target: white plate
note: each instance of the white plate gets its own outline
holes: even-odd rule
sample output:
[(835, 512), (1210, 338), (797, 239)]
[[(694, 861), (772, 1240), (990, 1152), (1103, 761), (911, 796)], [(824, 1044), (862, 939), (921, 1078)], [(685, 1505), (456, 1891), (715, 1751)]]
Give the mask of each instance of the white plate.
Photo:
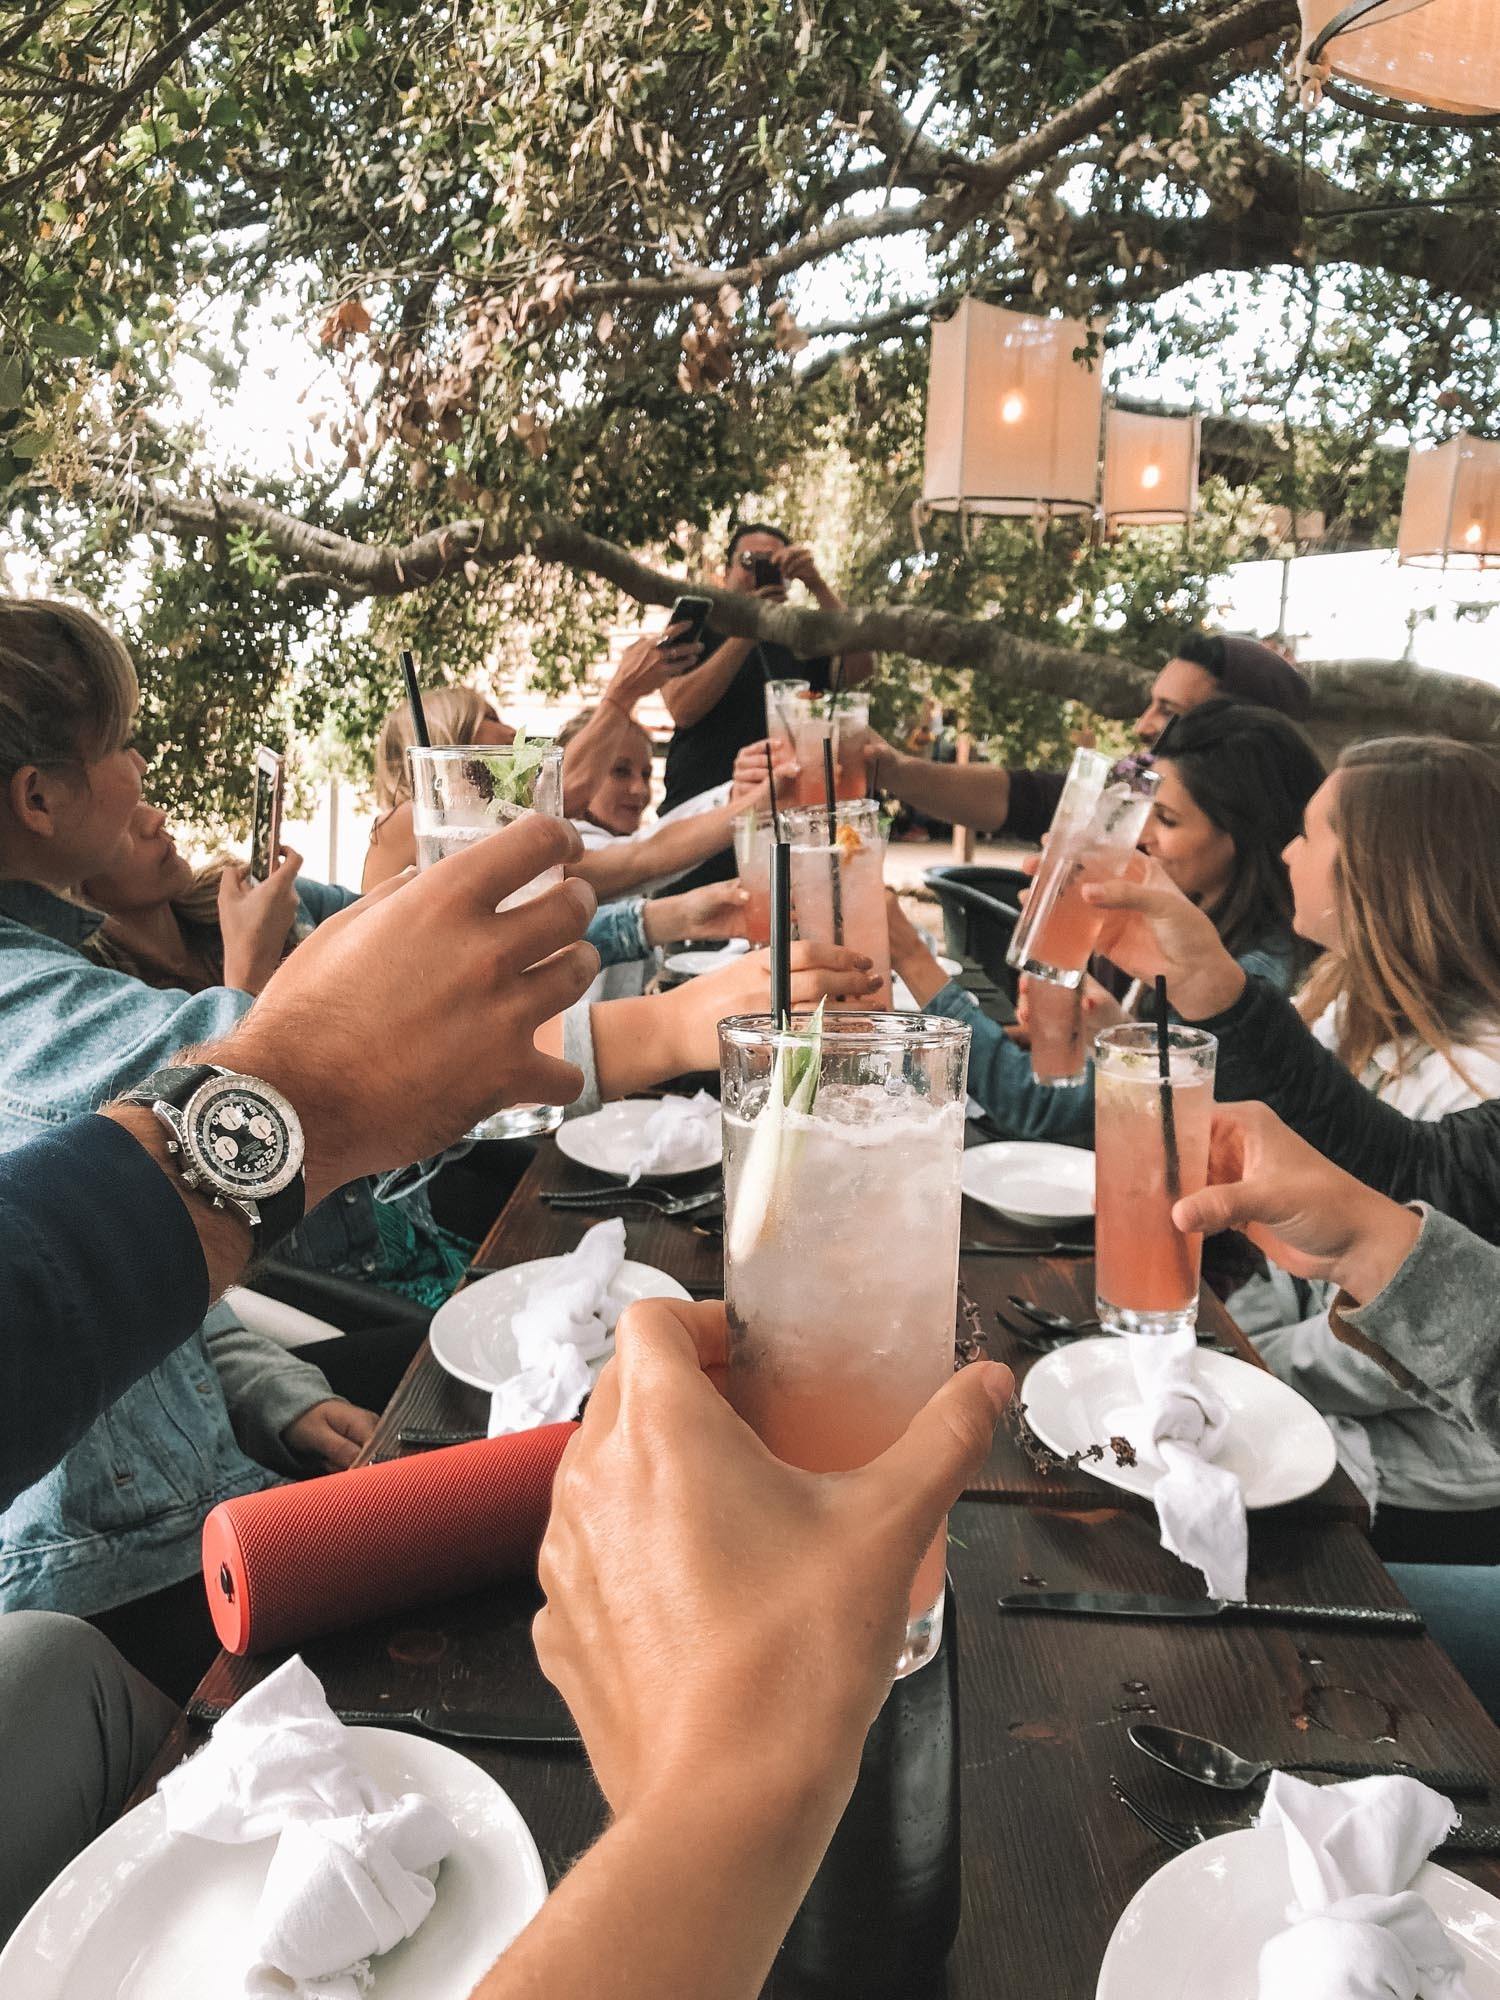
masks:
[[(626, 1099), (605, 1105), (596, 1112), (563, 1123), (554, 1135), (559, 1150), (568, 1158), (594, 1171), (619, 1178), (627, 1177), (633, 1158), (641, 1151), (646, 1123), (662, 1107), (656, 1099)], [(672, 1169), (654, 1168), (644, 1177), (651, 1181), (719, 1167), (723, 1144), (717, 1118), (700, 1147)]]
[[(1222, 1397), (1231, 1412), (1227, 1436), (1215, 1462), (1236, 1473), (1249, 1509), (1278, 1506), (1317, 1491), (1333, 1473), (1336, 1460), (1334, 1440), (1326, 1422), (1311, 1404), (1269, 1372), (1235, 1357), (1199, 1349), (1196, 1358), (1200, 1379)], [(1021, 1393), (1028, 1425), (1047, 1447), (1065, 1457), (1098, 1444), (1104, 1446), (1103, 1458), (1091, 1460), (1082, 1468), (1104, 1482), (1149, 1497), (1161, 1470), (1143, 1463), (1119, 1467), (1107, 1444), (1119, 1412), (1137, 1400), (1127, 1338), (1105, 1336), (1076, 1341), (1037, 1360), (1026, 1375)]]
[[(1258, 2000), (1257, 1961), (1261, 1946), (1285, 1926), (1285, 1910), (1292, 1897), (1283, 1835), (1277, 1828), (1255, 1829), (1224, 1834), (1174, 1857), (1139, 1890), (1119, 1919), (1102, 1962), (1095, 2000)], [(1448, 1870), (1428, 1861), (1411, 1884), (1425, 1898), (1462, 1954), (1469, 2000), (1500, 2000), (1500, 1900)]]
[(691, 977), (720, 969), (751, 949), (748, 939), (731, 939), (725, 945), (682, 951), (668, 955), (662, 962), (666, 971), (680, 977)]
[(1000, 1142), (966, 1149), (963, 1160), (962, 1186), (965, 1193), (1008, 1218), (1022, 1224), (1041, 1228), (1092, 1217), (1095, 1211), (1095, 1157), (1091, 1150), (1040, 1142)]
[[(513, 1314), (527, 1302), (537, 1276), (562, 1260), (551, 1258), (523, 1262), (473, 1283), (449, 1299), (434, 1316), (428, 1334), (433, 1353), (442, 1368), (458, 1379), (488, 1393), (517, 1372), (517, 1357), (510, 1324)], [(648, 1298), (688, 1299), (690, 1295), (675, 1279), (655, 1268), (626, 1259), (610, 1292), (622, 1305)], [(590, 1365), (595, 1379), (607, 1356)]]
[[(0, 1957), (0, 1991), (7, 2000), (240, 2000), (250, 1955), (250, 1922), (275, 1845), (275, 1838), (234, 1846), (189, 1837), (167, 1840), (164, 1803), (158, 1795), (142, 1803), (99, 1837), (61, 1874), (27, 1915)], [(356, 1761), (393, 1795), (418, 1790), (449, 1814), (460, 1838), (438, 1873), (436, 1907), (415, 1935), (374, 1961), (370, 2000), (432, 2000), (435, 1994), (466, 1994), (546, 1899), (546, 1879), (535, 1843), (514, 1804), (494, 1780), (457, 1751), (411, 1734), (359, 1726), (349, 1731)]]

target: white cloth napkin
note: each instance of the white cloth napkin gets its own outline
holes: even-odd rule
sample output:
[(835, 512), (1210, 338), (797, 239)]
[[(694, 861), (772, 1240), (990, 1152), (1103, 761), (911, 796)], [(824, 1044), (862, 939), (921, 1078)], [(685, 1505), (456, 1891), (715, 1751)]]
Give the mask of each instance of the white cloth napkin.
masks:
[(1110, 1427), (1133, 1443), (1140, 1462), (1165, 1469), (1152, 1491), (1164, 1548), (1203, 1574), (1209, 1596), (1242, 1601), (1246, 1593), (1248, 1538), (1243, 1492), (1235, 1474), (1212, 1463), (1225, 1439), (1229, 1414), (1223, 1400), (1197, 1378), (1197, 1346), (1193, 1331), (1163, 1335), (1126, 1335), (1139, 1402), (1109, 1417)]
[(718, 1148), (720, 1137), (720, 1104), (711, 1094), (701, 1088), (692, 1098), (668, 1093), (645, 1122), (639, 1143), (628, 1164), (627, 1185), (634, 1185), (645, 1173), (677, 1171), (678, 1162), (700, 1163), (706, 1150)]
[(519, 1370), (493, 1390), (488, 1428), (491, 1437), (572, 1419), (590, 1386), (589, 1362), (609, 1352), (609, 1338), (624, 1306), (610, 1292), (624, 1261), (625, 1223), (616, 1216), (592, 1227), (574, 1250), (558, 1260), (534, 1282), (528, 1303), (513, 1315), (511, 1326)]
[(370, 1984), (369, 1961), (416, 1931), (435, 1905), (437, 1868), (459, 1837), (447, 1815), (419, 1794), (390, 1795), (350, 1760), (348, 1732), (328, 1708), (321, 1684), (296, 1655), (228, 1710), (203, 1750), (161, 1781), (169, 1834), (234, 1844), (278, 1837), (252, 1925), (254, 1959), (246, 1971), (244, 1994), (302, 2000), (355, 2000)]
[(1286, 1912), (1290, 1927), (1266, 1942), (1259, 1959), (1259, 2000), (1459, 2000), (1464, 2000), (1463, 1958), (1426, 1901), (1408, 1886), (1428, 1855), (1458, 1818), (1451, 1801), (1411, 1778), (1391, 1775), (1317, 1787), (1278, 1771), (1271, 1776), (1259, 1824), (1280, 1827), (1284, 1833), (1294, 1900)]

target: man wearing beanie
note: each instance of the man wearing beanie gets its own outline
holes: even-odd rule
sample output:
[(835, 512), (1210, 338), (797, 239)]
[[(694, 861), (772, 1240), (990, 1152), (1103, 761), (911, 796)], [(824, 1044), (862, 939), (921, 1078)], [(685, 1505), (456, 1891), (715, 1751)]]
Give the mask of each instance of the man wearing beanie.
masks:
[[(934, 818), (987, 831), (1004, 831), (1019, 840), (1039, 840), (1050, 826), (1065, 780), (1065, 773), (999, 769), (984, 765), (943, 765), (899, 754), (877, 739), (870, 752), (870, 783)], [(1303, 675), (1269, 647), (1251, 638), (1192, 630), (1185, 633), (1153, 684), (1149, 703), (1135, 727), (1142, 746), (1151, 747), (1172, 718), (1219, 696), (1273, 708), (1301, 722), (1311, 710), (1311, 691)]]

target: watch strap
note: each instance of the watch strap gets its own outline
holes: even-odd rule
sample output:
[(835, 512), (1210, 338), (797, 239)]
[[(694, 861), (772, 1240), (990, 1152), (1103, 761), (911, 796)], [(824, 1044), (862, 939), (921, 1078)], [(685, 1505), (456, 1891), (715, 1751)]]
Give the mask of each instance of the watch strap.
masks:
[(123, 1102), (150, 1105), (165, 1100), (181, 1110), (196, 1089), (216, 1075), (224, 1073), (218, 1066), (207, 1064), (166, 1065), (155, 1071), (138, 1086), (124, 1094)]

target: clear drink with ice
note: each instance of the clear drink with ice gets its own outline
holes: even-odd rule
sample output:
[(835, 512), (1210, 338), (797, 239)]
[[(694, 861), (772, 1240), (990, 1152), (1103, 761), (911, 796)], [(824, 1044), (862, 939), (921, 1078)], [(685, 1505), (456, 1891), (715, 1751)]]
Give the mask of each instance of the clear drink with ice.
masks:
[[(736, 1017), (720, 1025), (726, 1166), (725, 1282), (731, 1333), (726, 1395), (771, 1451), (786, 1462), (816, 1471), (849, 1470), (887, 1449), (953, 1370), (968, 1028), (960, 1023), (911, 1014), (843, 1014), (796, 1018), (790, 1035), (778, 1036), (770, 1017)], [(930, 1660), (941, 1638), (945, 1536), (939, 1535), (923, 1560), (913, 1588), (898, 1678)]]
[[(419, 868), (424, 870), (536, 812), (562, 817), (562, 752), (547, 743), (519, 738), (511, 746), (413, 746), (407, 751), (412, 780), (413, 822)], [(469, 1136), (478, 1140), (529, 1136), (552, 1131), (562, 1122), (562, 1106), (520, 1105), (501, 1110), (477, 1125)], [(544, 870), (503, 900), (498, 907), (502, 911), (525, 902), (563, 881), (561, 866)]]
[(791, 845), (790, 867), (794, 934), (798, 939), (823, 944), (843, 944), (869, 957), (880, 985), (865, 1004), (882, 1010), (892, 1003), (891, 959), (884, 879), (885, 846), (877, 802), (865, 800), (837, 803), (832, 841), (826, 805), (786, 813), (786, 833)]
[[(1214, 1037), (1199, 1030), (1173, 1026), (1168, 1032), (1170, 1080), (1161, 1078), (1155, 1027), (1133, 1023), (1102, 1032), (1095, 1041), (1096, 1313), (1106, 1331), (1157, 1334), (1196, 1326), (1202, 1236), (1182, 1234), (1171, 1220), (1172, 1205), (1180, 1196), (1200, 1191), (1206, 1183), (1217, 1045)], [(1175, 1161), (1169, 1158), (1163, 1092), (1170, 1092)]]

